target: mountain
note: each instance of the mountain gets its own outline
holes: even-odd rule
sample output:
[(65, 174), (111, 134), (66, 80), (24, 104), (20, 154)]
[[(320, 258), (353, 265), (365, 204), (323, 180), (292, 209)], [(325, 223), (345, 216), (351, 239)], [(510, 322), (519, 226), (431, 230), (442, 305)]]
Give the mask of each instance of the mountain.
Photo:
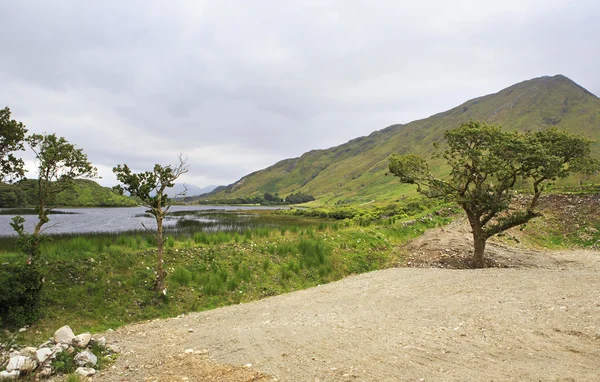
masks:
[[(200, 187), (193, 185), (185, 183), (186, 184), (179, 183), (175, 183), (174, 187), (166, 189), (166, 193), (171, 197), (178, 195), (180, 195), (176, 197), (181, 197), (185, 190), (185, 196), (188, 197), (204, 194), (213, 191), (218, 186), (212, 186)], [(151, 195), (155, 194), (154, 190)]]
[[(116, 194), (111, 188), (102, 186), (92, 180), (80, 179), (76, 179), (67, 189), (57, 194), (55, 204), (64, 207), (123, 207), (136, 206), (137, 202), (134, 199)], [(13, 185), (9, 184), (0, 184), (0, 207), (20, 207), (35, 206), (37, 201), (37, 194), (36, 184), (37, 180), (33, 179), (27, 179)]]
[[(513, 85), (496, 93), (473, 99), (447, 111), (405, 124), (393, 125), (335, 147), (322, 150), (312, 150), (297, 158), (285, 159), (265, 169), (249, 174), (222, 190), (210, 195), (210, 199), (227, 199), (278, 192), (281, 197), (299, 191), (313, 195), (325, 203), (361, 203), (373, 200), (387, 200), (396, 198), (403, 193), (415, 188), (408, 185), (400, 185), (397, 179), (386, 174), (389, 156), (394, 153), (404, 154), (416, 153), (428, 158), (433, 149), (432, 143), (442, 140), (444, 132), (470, 120), (476, 120), (502, 126), (506, 129), (523, 131), (544, 129), (554, 126), (595, 139), (600, 139), (600, 99), (563, 75), (536, 78)], [(595, 142), (592, 148), (594, 156), (600, 157), (600, 142)], [(443, 166), (442, 162), (433, 162), (433, 169)]]

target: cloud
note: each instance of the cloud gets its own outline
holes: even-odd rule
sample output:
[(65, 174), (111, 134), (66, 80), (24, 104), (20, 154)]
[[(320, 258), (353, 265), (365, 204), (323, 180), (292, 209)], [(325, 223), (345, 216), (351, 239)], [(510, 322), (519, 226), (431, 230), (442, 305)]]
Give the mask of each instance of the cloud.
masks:
[(199, 185), (225, 184), (288, 157), (298, 156), (309, 149), (330, 147), (394, 123), (403, 123), (451, 108), (471, 98), (495, 92), (514, 83), (542, 75), (564, 74), (596, 94), (600, 94), (600, 77), (595, 64), (600, 57), (600, 48), (596, 41), (600, 28), (594, 17), (600, 13), (597, 1), (511, 0), (484, 5), (479, 1), (405, 3), (394, 1), (192, 1), (91, 1), (26, 1), (1, 3), (0, 39), (4, 50), (0, 58), (0, 105), (10, 105), (14, 118), (23, 121), (32, 132), (56, 132), (84, 149), (103, 175), (103, 184), (115, 183), (109, 169), (122, 162), (138, 170), (150, 169), (154, 163), (174, 163), (180, 151), (188, 156), (191, 169), (185, 181)]

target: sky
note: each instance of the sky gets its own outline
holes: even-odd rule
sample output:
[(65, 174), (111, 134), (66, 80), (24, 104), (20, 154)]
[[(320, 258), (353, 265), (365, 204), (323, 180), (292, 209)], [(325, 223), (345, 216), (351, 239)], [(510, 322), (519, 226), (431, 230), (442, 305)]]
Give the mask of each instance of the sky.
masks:
[[(396, 123), (407, 123), (451, 108), (473, 98), (498, 91), (520, 81), (546, 75), (563, 74), (595, 94), (600, 96), (600, 22), (600, 1), (552, 0), (455, 1), (255, 0), (103, 0), (0, 0), (0, 107), (10, 106), (13, 118), (24, 123), (31, 133), (55, 133), (82, 148), (99, 171), (101, 184), (111, 186), (117, 183), (111, 169), (118, 164), (127, 164), (135, 171), (149, 170), (156, 164), (176, 164), (179, 152), (186, 156), (191, 169), (180, 181), (198, 186), (230, 184), (243, 176), (310, 150), (332, 147)], [(34, 165), (26, 154), (29, 169)]]

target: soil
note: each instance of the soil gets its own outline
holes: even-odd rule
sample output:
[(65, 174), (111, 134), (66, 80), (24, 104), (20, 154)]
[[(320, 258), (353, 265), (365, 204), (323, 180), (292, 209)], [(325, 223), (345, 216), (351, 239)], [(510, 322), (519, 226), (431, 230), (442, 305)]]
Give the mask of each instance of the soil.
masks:
[(349, 277), (338, 282), (254, 302), (172, 318), (129, 325), (106, 334), (108, 341), (119, 346), (122, 353), (113, 366), (94, 377), (93, 381), (599, 381), (600, 374), (600, 251), (541, 252), (510, 247), (493, 242), (486, 251), (492, 269), (461, 269), (469, 266), (470, 234), (462, 221), (443, 228), (430, 231), (403, 249), (411, 253), (409, 268), (395, 268)]

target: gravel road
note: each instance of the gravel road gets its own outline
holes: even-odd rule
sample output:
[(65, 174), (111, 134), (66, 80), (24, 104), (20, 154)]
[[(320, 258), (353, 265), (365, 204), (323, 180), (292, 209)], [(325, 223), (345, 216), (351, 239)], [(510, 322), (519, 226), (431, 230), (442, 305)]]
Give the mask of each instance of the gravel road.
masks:
[(250, 303), (172, 318), (130, 325), (106, 334), (109, 342), (119, 345), (123, 354), (111, 368), (94, 377), (94, 381), (465, 381), (600, 381), (600, 253), (585, 251), (534, 253), (527, 253), (528, 263), (515, 268), (490, 268), (479, 270), (464, 270), (417, 268), (396, 268), (349, 277), (338, 282)]

